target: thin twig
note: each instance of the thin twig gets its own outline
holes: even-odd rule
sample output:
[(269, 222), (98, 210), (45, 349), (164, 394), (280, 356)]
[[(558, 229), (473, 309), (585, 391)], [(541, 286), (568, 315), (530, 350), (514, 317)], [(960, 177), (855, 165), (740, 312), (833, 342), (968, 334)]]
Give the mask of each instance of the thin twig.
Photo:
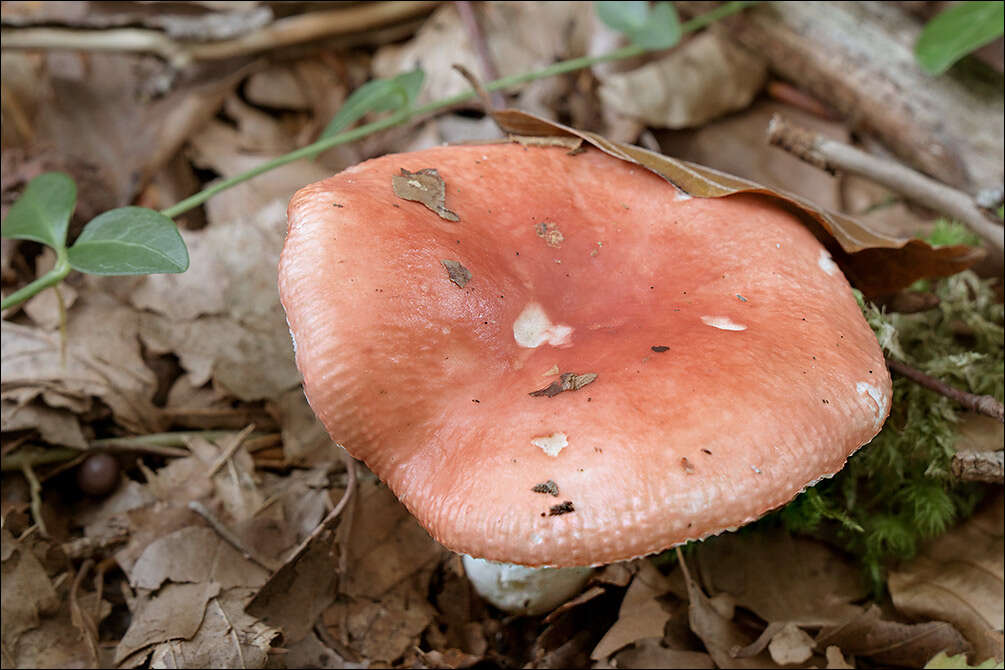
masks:
[[(470, 2), (466, 0), (456, 0), (454, 4), (463, 25), (468, 35), (470, 41), (481, 63), (483, 74), (489, 81), (499, 79), (499, 73), (489, 49), (483, 32)], [(501, 109), (506, 106), (506, 99), (500, 91), (494, 91), (491, 95), (491, 108)]]
[(35, 524), (43, 537), (48, 537), (47, 529), (42, 515), (41, 496), (40, 498), (41, 485), (36, 476), (30, 463), (24, 462), (21, 467), (22, 472), (29, 485), (30, 499), (30, 508), (35, 521)]
[(209, 470), (208, 477), (212, 478), (223, 464), (229, 460), (244, 441), (251, 433), (255, 429), (255, 424), (251, 423), (234, 436), (230, 438), (230, 442), (226, 446), (221, 454)]
[(260, 554), (252, 548), (248, 547), (238, 538), (236, 534), (220, 521), (201, 503), (197, 501), (189, 501), (188, 508), (203, 517), (219, 535), (241, 553), (245, 557), (271, 572), (277, 571), (282, 565), (273, 560)]
[(960, 390), (938, 379), (900, 362), (887, 357), (886, 361), (890, 370), (919, 384), (924, 387), (936, 392), (953, 400), (965, 408), (996, 419), (1005, 424), (1005, 407), (992, 396), (988, 395), (979, 395)]
[(80, 587), (83, 580), (94, 565), (94, 561), (88, 557), (82, 564), (73, 580), (69, 595), (69, 603), (71, 614), (71, 622), (80, 630), (95, 661), (101, 662), (98, 648), (99, 634), (96, 622), (81, 606), (79, 600)]
[(432, 10), (439, 3), (425, 0), (409, 0), (398, 2), (368, 3), (300, 14), (279, 19), (262, 28), (232, 39), (201, 43), (177, 41), (156, 30), (130, 28), (89, 30), (58, 28), (17, 28), (0, 30), (4, 49), (49, 49), (99, 51), (121, 51), (154, 53), (179, 68), (200, 60), (218, 60), (250, 55), (282, 47), (309, 42), (327, 37), (350, 34), (407, 19)]
[(976, 233), (995, 251), (1000, 259), (1005, 251), (1005, 231), (1000, 224), (990, 220), (990, 214), (976, 204), (971, 196), (926, 176), (901, 164), (866, 153), (851, 146), (822, 136), (810, 130), (790, 123), (776, 113), (768, 124), (768, 142), (780, 147), (801, 159), (832, 174), (839, 171), (860, 175), (902, 194), (912, 200), (968, 225)]
[(355, 467), (355, 463), (348, 452), (344, 452), (347, 463), (347, 471), (348, 477), (346, 489), (339, 501), (322, 521), (311, 533), (289, 556), (292, 558), (300, 555), (314, 539), (330, 527), (343, 511), (351, 498), (355, 489), (357, 480)]
[(965, 481), (976, 481), (992, 483), (1005, 484), (1005, 452), (999, 451), (958, 452), (954, 454), (951, 463), (951, 471), (956, 478)]

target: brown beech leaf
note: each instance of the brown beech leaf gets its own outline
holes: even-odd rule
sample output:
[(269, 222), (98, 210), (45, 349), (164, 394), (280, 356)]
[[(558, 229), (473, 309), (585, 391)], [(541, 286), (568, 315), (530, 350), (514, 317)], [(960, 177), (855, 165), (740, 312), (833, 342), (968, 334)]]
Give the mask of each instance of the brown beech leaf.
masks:
[(949, 276), (969, 267), (985, 255), (981, 249), (960, 245), (934, 248), (922, 240), (884, 234), (851, 217), (819, 208), (801, 197), (785, 191), (768, 188), (757, 183), (693, 163), (676, 159), (639, 147), (609, 140), (595, 133), (579, 130), (513, 109), (492, 112), (495, 121), (506, 133), (528, 136), (548, 136), (559, 135), (579, 137), (607, 154), (641, 166), (664, 178), (679, 190), (694, 197), (720, 197), (741, 193), (756, 193), (771, 197), (798, 216), (828, 249), (851, 283), (869, 297), (894, 293), (920, 278)]
[(816, 640), (817, 649), (837, 645), (845, 655), (865, 656), (882, 666), (922, 667), (930, 658), (940, 651), (947, 650), (952, 654), (970, 651), (971, 647), (954, 627), (944, 621), (927, 621), (923, 623), (907, 624), (883, 619), (883, 614), (878, 606), (874, 605), (863, 613), (852, 616), (840, 625), (825, 627), (818, 634)]
[(978, 661), (982, 661), (996, 654), (996, 647), (988, 633), (1005, 628), (1005, 602), (1002, 597), (1005, 572), (1003, 568), (1003, 503), (1001, 493), (987, 502), (982, 511), (957, 528), (931, 542), (920, 555), (889, 575), (889, 588), (895, 607), (905, 615), (921, 620), (938, 619), (950, 622), (973, 644)]

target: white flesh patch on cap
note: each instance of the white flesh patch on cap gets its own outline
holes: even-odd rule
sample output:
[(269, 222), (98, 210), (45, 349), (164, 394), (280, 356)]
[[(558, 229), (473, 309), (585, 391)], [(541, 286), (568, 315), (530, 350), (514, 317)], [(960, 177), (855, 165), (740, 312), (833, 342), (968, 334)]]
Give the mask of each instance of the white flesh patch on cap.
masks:
[(887, 403), (883, 393), (875, 386), (867, 382), (858, 382), (856, 385), (856, 391), (860, 394), (867, 394), (876, 404), (876, 418), (875, 425), (878, 427), (882, 421), (886, 412), (887, 407)]
[(546, 343), (555, 346), (570, 344), (573, 328), (559, 324), (553, 324), (539, 303), (532, 302), (527, 304), (515, 321), (513, 327), (514, 338), (519, 347), (534, 348)]
[(823, 271), (829, 275), (833, 275), (838, 272), (839, 268), (830, 255), (826, 250), (821, 249), (819, 258), (818, 259), (818, 265)]
[(701, 319), (703, 323), (718, 329), (732, 331), (739, 331), (746, 330), (747, 326), (733, 322), (729, 317), (717, 316), (702, 316)]
[(692, 199), (691, 195), (679, 189), (677, 189), (675, 194), (674, 201), (686, 201)]
[(538, 447), (548, 455), (556, 458), (560, 452), (568, 445), (567, 435), (559, 432), (548, 436), (532, 438), (531, 443)]

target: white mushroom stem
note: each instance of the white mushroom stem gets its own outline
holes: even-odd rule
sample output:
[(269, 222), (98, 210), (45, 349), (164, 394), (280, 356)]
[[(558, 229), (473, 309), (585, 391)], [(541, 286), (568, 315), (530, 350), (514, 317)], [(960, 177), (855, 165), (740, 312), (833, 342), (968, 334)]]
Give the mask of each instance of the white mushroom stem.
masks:
[(542, 567), (538, 568), (497, 562), (463, 555), (463, 564), (467, 575), (478, 594), (498, 608), (509, 613), (534, 616), (548, 612), (575, 595), (583, 588), (593, 571), (592, 567), (570, 567), (564, 568)]

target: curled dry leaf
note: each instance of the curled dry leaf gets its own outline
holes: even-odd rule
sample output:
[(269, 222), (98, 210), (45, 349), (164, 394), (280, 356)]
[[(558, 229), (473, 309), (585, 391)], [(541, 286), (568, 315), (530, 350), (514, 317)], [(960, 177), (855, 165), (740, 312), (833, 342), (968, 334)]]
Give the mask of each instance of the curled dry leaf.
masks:
[(446, 185), (435, 168), (425, 168), (412, 172), (401, 167), (401, 174), (392, 177), (392, 188), (397, 196), (406, 200), (418, 202), (448, 221), (459, 221), (457, 214), (449, 210), (446, 206)]
[(496, 122), (506, 133), (529, 136), (576, 136), (612, 156), (643, 167), (664, 178), (689, 197), (720, 197), (741, 193), (763, 194), (791, 209), (826, 247), (849, 280), (867, 296), (886, 295), (904, 288), (920, 278), (949, 276), (969, 267), (983, 257), (983, 250), (961, 245), (934, 248), (922, 240), (891, 236), (873, 229), (863, 223), (845, 215), (821, 209), (803, 198), (782, 190), (774, 189), (703, 166), (662, 155), (636, 146), (611, 141), (595, 133), (579, 130), (513, 109), (492, 112)]
[(616, 112), (659, 128), (683, 128), (699, 126), (715, 118), (747, 107), (757, 94), (766, 79), (766, 65), (760, 57), (745, 50), (713, 32), (705, 32), (686, 42), (662, 58), (629, 72), (609, 75), (603, 80), (598, 93), (603, 104)]
[(1005, 545), (1003, 538), (1003, 504), (1001, 492), (987, 502), (983, 510), (964, 524), (935, 540), (916, 558), (889, 575), (889, 588), (895, 606), (905, 615), (922, 620), (936, 619), (950, 622), (973, 644), (978, 662), (1000, 653), (1000, 646), (993, 644), (989, 632), (1005, 628), (1005, 601), (1002, 596), (1005, 579), (1003, 564)]

